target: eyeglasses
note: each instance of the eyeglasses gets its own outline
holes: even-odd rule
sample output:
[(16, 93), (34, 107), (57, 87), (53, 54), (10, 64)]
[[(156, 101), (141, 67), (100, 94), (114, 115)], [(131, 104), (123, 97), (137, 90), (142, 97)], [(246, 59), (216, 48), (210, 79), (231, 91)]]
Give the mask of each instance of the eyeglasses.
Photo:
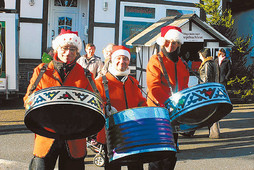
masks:
[(61, 50), (64, 51), (64, 52), (69, 50), (71, 52), (76, 52), (77, 50), (77, 48), (75, 47), (61, 47)]
[(171, 43), (173, 45), (177, 45), (179, 43), (176, 41), (168, 41), (169, 45)]

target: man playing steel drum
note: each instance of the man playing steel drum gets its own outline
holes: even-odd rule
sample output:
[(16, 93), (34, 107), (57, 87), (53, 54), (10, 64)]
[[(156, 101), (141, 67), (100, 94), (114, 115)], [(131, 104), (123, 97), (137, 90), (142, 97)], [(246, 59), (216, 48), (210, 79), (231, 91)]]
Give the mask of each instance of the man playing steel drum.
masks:
[[(189, 73), (185, 65), (179, 56), (180, 48), (183, 43), (183, 37), (181, 29), (179, 27), (171, 26), (166, 26), (161, 28), (161, 37), (157, 38), (157, 43), (161, 46), (161, 51), (157, 54), (152, 56), (149, 61), (147, 67), (147, 80), (148, 94), (148, 98), (147, 102), (148, 106), (152, 106), (159, 105), (167, 108), (170, 103), (169, 97), (174, 93), (182, 90), (188, 87)], [(149, 170), (169, 170), (174, 169), (175, 164), (177, 159), (175, 155), (174, 156), (158, 161), (149, 163)], [(178, 151), (178, 146), (177, 142), (178, 134), (174, 132), (174, 137), (176, 145)]]
[[(111, 59), (111, 63), (109, 66), (107, 75), (101, 77), (96, 80), (96, 85), (101, 95), (103, 100), (106, 104), (106, 112), (107, 116), (116, 112), (131, 108), (142, 106), (147, 106), (146, 101), (141, 92), (138, 86), (139, 82), (133, 77), (129, 75), (130, 73), (129, 65), (130, 61), (130, 50), (124, 46), (114, 46), (113, 49)], [(107, 170), (116, 170), (121, 169), (121, 165), (116, 164), (112, 164), (108, 162), (107, 153), (107, 149), (105, 149), (106, 153), (105, 168)], [(104, 129), (97, 135), (97, 141), (105, 144), (105, 131)], [(139, 163), (136, 163), (132, 165), (128, 165), (128, 169), (132, 170), (133, 169), (138, 170), (143, 168), (143, 164)]]
[[(47, 65), (43, 63), (36, 67), (33, 74), (24, 99), (25, 102), (29, 95), (36, 91), (46, 88), (57, 86), (71, 86), (85, 89), (90, 91), (94, 91), (93, 90), (83, 68), (78, 64), (76, 64), (77, 57), (82, 48), (82, 43), (80, 38), (77, 32), (67, 31), (62, 29), (60, 34), (53, 40), (52, 44), (55, 54), (52, 61)], [(86, 154), (86, 138), (70, 140), (58, 139), (49, 138), (35, 134), (35, 138), (34, 151), (33, 150), (34, 157), (30, 164), (29, 169), (53, 170), (55, 166), (57, 158), (59, 157), (59, 169), (62, 170), (84, 170), (84, 158)], [(45, 71), (42, 75), (41, 72), (44, 67)]]

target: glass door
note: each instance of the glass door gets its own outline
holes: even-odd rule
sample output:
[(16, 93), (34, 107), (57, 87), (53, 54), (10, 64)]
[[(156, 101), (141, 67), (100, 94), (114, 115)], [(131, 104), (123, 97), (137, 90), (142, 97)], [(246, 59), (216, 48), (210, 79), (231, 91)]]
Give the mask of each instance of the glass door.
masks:
[(52, 41), (61, 31), (61, 29), (63, 29), (75, 31), (79, 31), (78, 23), (79, 21), (79, 7), (78, 0), (52, 0), (49, 7), (49, 16), (48, 23), (49, 21), (48, 34), (48, 47), (50, 47), (52, 43)]

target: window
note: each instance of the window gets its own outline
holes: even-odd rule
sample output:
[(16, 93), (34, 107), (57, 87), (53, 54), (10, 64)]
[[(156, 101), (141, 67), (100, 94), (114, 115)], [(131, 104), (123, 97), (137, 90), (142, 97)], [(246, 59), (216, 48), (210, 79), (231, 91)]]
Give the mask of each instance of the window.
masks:
[(140, 7), (126, 6), (125, 7), (124, 12), (124, 16), (127, 17), (134, 17), (149, 18), (155, 18), (155, 8)]
[(126, 47), (130, 48), (131, 55), (130, 66), (136, 65), (136, 52), (135, 47), (126, 45), (126, 42), (139, 33), (154, 23), (149, 22), (145, 22), (129, 21), (123, 21), (122, 39), (122, 45), (126, 46)]
[(63, 29), (68, 30), (72, 30), (72, 18), (68, 17), (59, 17), (58, 20), (58, 34), (60, 34), (62, 28)]
[(77, 7), (77, 0), (54, 0), (54, 6), (71, 7)]
[(195, 12), (196, 11), (188, 10), (179, 10), (171, 9), (167, 9), (166, 12), (166, 16), (177, 16), (175, 15), (180, 16), (187, 14), (194, 14)]

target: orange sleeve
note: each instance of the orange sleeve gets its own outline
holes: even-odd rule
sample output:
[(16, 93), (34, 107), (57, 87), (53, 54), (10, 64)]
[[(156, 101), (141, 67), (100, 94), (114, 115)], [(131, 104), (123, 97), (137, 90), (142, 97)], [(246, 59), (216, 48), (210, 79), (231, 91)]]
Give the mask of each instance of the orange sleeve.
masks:
[(155, 55), (151, 57), (147, 66), (147, 86), (149, 90), (149, 92), (159, 103), (163, 103), (168, 99), (170, 95), (168, 87), (166, 80), (163, 75), (159, 61), (156, 55)]

